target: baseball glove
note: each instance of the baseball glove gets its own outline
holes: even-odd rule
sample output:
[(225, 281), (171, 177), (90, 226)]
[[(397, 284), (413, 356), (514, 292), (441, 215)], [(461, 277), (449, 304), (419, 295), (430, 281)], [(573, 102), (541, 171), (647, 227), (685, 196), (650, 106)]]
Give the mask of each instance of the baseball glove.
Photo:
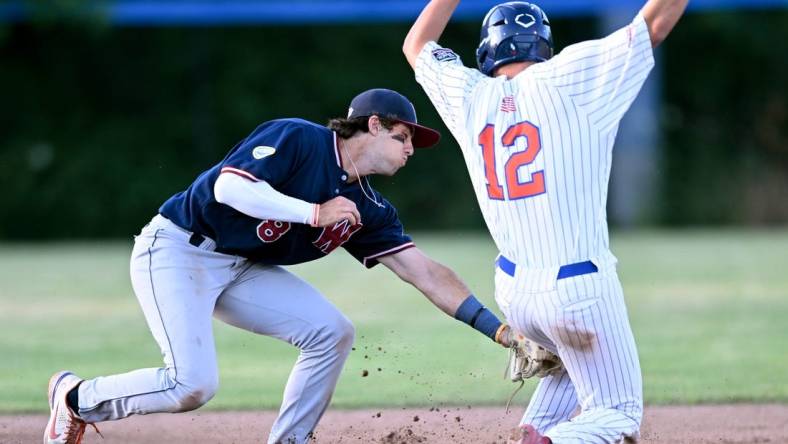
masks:
[(510, 347), (509, 360), (506, 371), (512, 382), (519, 382), (532, 377), (542, 378), (560, 371), (564, 367), (559, 357), (543, 347), (510, 328), (509, 333), (510, 336), (509, 341)]
[(507, 415), (512, 400), (523, 386), (526, 379), (533, 377), (541, 378), (558, 372), (564, 367), (559, 357), (520, 333), (514, 331), (510, 326), (505, 333), (508, 335), (506, 343), (510, 348), (509, 359), (504, 377), (508, 376), (512, 382), (519, 382), (520, 384), (510, 396), (506, 404)]

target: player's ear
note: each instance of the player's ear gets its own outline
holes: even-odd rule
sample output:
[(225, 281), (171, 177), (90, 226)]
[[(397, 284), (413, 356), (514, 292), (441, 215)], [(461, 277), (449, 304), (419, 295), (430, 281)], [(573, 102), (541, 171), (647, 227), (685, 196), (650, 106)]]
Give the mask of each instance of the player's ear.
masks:
[(381, 123), (379, 117), (375, 115), (373, 115), (369, 117), (368, 121), (368, 125), (369, 133), (374, 136), (377, 136), (381, 128)]

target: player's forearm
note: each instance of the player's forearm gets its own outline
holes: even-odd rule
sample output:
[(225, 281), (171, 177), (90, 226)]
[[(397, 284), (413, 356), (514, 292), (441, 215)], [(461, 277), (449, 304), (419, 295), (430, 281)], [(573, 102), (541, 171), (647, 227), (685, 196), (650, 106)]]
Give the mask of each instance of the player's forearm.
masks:
[(454, 318), (467, 324), (491, 339), (503, 345), (508, 346), (502, 334), (506, 327), (493, 313), (479, 302), (464, 283), (451, 269), (433, 261), (428, 274), (428, 281), (433, 284), (422, 291), (435, 305)]
[(421, 286), (414, 283), (431, 302), (447, 314), (452, 317), (467, 324), (491, 339), (506, 346), (503, 341), (502, 336), (505, 326), (493, 313), (479, 302), (460, 278), (450, 269), (434, 261), (425, 274), (425, 278), (419, 282)]
[(432, 261), (429, 267), (412, 280), (412, 284), (417, 288), (435, 305), (448, 315), (454, 317), (458, 308), (471, 292), (461, 279), (450, 269), (436, 262)]
[(649, 0), (644, 6), (642, 10), (643, 15), (648, 27), (653, 48), (657, 46), (668, 36), (684, 12), (689, 0)]
[(417, 246), (393, 254), (380, 257), (379, 261), (395, 273), (399, 278), (415, 287), (420, 291), (435, 305), (450, 316), (454, 316), (458, 307), (471, 292), (468, 288), (452, 270), (436, 262), (424, 254)]
[(281, 221), (315, 225), (317, 217), (317, 205), (285, 195), (277, 191), (266, 182), (254, 182), (234, 174), (225, 172), (220, 175), (214, 186), (214, 194), (217, 202), (227, 205), (248, 216), (263, 220), (269, 219)]
[(424, 9), (417, 19), (407, 35), (403, 44), (403, 52), (411, 66), (415, 68), (416, 59), (426, 43), (432, 41), (438, 41), (458, 4), (460, 0), (432, 0)]
[(505, 334), (506, 327), (495, 315), (479, 303), (461, 279), (450, 269), (436, 262), (414, 247), (380, 258), (379, 261), (396, 273), (399, 277), (417, 288), (435, 305), (448, 315), (465, 323), (504, 346), (509, 346)]

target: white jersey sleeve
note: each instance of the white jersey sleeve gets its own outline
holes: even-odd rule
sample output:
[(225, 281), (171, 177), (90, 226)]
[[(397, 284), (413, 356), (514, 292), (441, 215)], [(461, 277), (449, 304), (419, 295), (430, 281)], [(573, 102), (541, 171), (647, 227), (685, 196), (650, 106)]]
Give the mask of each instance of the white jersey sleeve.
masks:
[(538, 73), (537, 78), (547, 80), (557, 88), (565, 90), (576, 106), (584, 111), (593, 126), (608, 128), (617, 124), (636, 97), (654, 64), (652, 46), (647, 25), (641, 12), (631, 23), (602, 39), (586, 41), (566, 47), (563, 51), (547, 62), (536, 65)]
[(288, 196), (277, 191), (271, 185), (264, 181), (254, 181), (235, 170), (222, 172), (217, 179), (214, 185), (214, 194), (217, 202), (227, 205), (248, 216), (263, 220), (269, 219), (279, 221), (299, 223), (316, 226), (318, 217), (319, 205)]
[(416, 81), (422, 86), (444, 122), (455, 137), (460, 141), (467, 122), (473, 90), (477, 83), (486, 77), (479, 71), (464, 66), (459, 56), (450, 49), (442, 47), (435, 42), (428, 42), (422, 49), (415, 62), (415, 69)]

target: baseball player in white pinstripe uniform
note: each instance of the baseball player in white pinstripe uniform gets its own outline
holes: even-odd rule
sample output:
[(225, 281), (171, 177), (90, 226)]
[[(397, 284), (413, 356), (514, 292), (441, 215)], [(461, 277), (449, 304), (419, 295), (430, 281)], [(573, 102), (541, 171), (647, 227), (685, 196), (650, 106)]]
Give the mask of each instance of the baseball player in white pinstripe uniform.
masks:
[(516, 442), (524, 444), (555, 443), (609, 443), (637, 439), (642, 416), (642, 381), (637, 352), (616, 270), (616, 259), (609, 249), (606, 204), (612, 149), (620, 120), (637, 95), (654, 64), (652, 49), (666, 37), (686, 9), (687, 0), (649, 0), (630, 24), (604, 38), (571, 45), (554, 57), (550, 23), (540, 7), (524, 2), (508, 2), (493, 7), (484, 19), (477, 56), (478, 70), (465, 67), (455, 52), (437, 43), (459, 0), (433, 0), (428, 4), (406, 37), (403, 50), (426, 92), (462, 150), (485, 222), (500, 252), (495, 275), (496, 300), (513, 327), (560, 356), (566, 368), (541, 380), (521, 421), (521, 433)]

